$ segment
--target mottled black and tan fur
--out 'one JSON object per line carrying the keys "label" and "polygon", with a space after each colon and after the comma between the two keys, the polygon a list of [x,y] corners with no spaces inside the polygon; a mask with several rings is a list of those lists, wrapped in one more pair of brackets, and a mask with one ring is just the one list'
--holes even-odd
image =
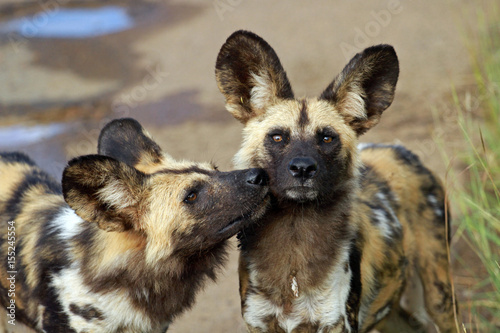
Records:
{"label": "mottled black and tan fur", "polygon": [[[63,174],[62,186],[43,171],[28,157],[20,153],[0,153],[0,256],[4,261],[0,266],[0,303],[4,309],[15,300],[15,320],[41,332],[107,332],[164,332],[173,318],[192,305],[196,294],[207,279],[214,279],[225,258],[226,240],[263,214],[268,203],[265,173],[261,169],[221,172],[209,163],[177,162],[161,151],[159,147],[134,119],[114,120],[104,128],[99,139],[99,155],[81,156],[70,161]],[[15,226],[15,244],[9,244],[8,229],[11,225]],[[13,250],[15,267],[7,267],[7,254]],[[15,271],[15,289],[10,286],[9,271]],[[9,288],[14,289],[15,295],[9,295]]]}
{"label": "mottled black and tan fur", "polygon": [[400,146],[370,145],[358,146],[358,137],[378,123],[382,113],[392,102],[399,73],[398,58],[390,45],[373,46],[356,55],[318,98],[296,99],[276,53],[264,40],[250,32],[238,31],[229,37],[219,53],[216,64],[216,77],[219,88],[225,97],[227,110],[245,125],[242,145],[235,157],[236,167],[258,167],[267,170],[273,200],[271,209],[258,224],[245,229],[240,235],[240,289],[243,317],[250,332],[366,332],[373,328],[389,330],[388,314],[404,313],[401,305],[402,295],[417,285],[423,286],[423,293],[411,297],[405,306],[418,318],[426,312],[442,333],[455,331],[451,284],[449,277],[446,245],[447,231],[447,212],[443,188],[436,176],[422,165],[417,156]]}

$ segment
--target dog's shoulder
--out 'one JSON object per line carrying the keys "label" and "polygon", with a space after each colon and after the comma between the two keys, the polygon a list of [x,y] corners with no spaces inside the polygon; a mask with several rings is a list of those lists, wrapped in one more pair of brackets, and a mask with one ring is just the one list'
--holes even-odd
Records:
{"label": "dog's shoulder", "polygon": [[[438,199],[443,199],[442,191],[438,191],[443,187],[440,181],[429,169],[425,167],[418,156],[406,148],[400,145],[364,144],[360,146],[360,157],[363,164],[361,181],[361,185],[369,188],[375,186],[379,189],[387,189],[402,196],[402,199],[407,199],[411,201],[411,196],[418,201],[416,196],[429,195],[431,194],[438,195]],[[371,191],[362,191],[367,195],[373,194]]]}

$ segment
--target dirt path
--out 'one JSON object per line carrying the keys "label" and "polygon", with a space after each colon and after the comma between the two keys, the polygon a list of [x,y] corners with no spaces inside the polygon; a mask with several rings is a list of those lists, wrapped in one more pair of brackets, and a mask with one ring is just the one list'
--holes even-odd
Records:
{"label": "dirt path", "polygon": [[[445,170],[432,135],[444,138],[454,131],[453,121],[446,120],[443,129],[433,128],[432,108],[446,102],[452,81],[462,88],[471,82],[468,54],[462,44],[461,20],[473,20],[473,7],[467,0],[451,0],[442,2],[398,0],[372,1],[368,6],[365,1],[247,1],[243,0],[185,1],[147,1],[138,5],[128,2],[137,23],[133,30],[89,40],[12,39],[0,34],[0,150],[20,149],[29,153],[53,174],[59,176],[67,158],[95,152],[97,135],[103,123],[112,118],[127,116],[136,118],[148,128],[163,148],[175,157],[215,161],[224,169],[231,169],[231,158],[239,147],[241,126],[227,114],[223,106],[223,99],[215,84],[214,65],[219,48],[232,32],[241,28],[253,31],[265,38],[277,51],[297,96],[319,94],[342,68],[355,51],[374,44],[387,43],[394,45],[399,57],[401,72],[395,100],[377,127],[364,137],[365,141],[400,142],[417,152],[425,162],[442,174]],[[237,251],[232,250],[226,269],[221,273],[217,284],[211,284],[199,295],[196,305],[173,324],[169,332],[244,332],[240,311],[237,276]],[[11,1],[0,0],[0,22],[35,9],[50,14],[36,2],[27,10],[19,6],[8,6]],[[59,133],[48,125],[62,123]],[[40,137],[30,140],[29,134],[40,133]],[[444,119],[455,119],[446,114]]]}

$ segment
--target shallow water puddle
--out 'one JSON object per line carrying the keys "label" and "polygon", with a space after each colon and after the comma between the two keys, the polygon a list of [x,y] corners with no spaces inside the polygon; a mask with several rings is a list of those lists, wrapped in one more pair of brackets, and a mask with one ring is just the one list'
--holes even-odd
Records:
{"label": "shallow water puddle", "polygon": [[114,33],[130,29],[134,26],[134,20],[125,7],[117,6],[106,6],[98,8],[57,8],[50,11],[43,11],[31,16],[27,16],[10,20],[4,23],[0,23],[0,33],[16,33],[28,38],[87,38],[100,36]]}

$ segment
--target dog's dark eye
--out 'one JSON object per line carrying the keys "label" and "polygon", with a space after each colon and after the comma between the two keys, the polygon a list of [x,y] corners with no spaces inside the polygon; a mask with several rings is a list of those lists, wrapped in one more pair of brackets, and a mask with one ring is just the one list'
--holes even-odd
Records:
{"label": "dog's dark eye", "polygon": [[282,142],[283,140],[283,136],[278,134],[272,136],[273,141],[279,143],[277,142]]}
{"label": "dog's dark eye", "polygon": [[329,128],[325,128],[322,130],[317,132],[317,139],[319,144],[326,144],[329,146],[334,144],[338,142],[339,136],[333,129]]}
{"label": "dog's dark eye", "polygon": [[184,200],[184,202],[188,203],[192,203],[196,200],[198,196],[196,192],[190,192],[186,197]]}
{"label": "dog's dark eye", "polygon": [[333,141],[333,137],[331,136],[324,136],[323,138],[323,142],[326,143],[331,143]]}

